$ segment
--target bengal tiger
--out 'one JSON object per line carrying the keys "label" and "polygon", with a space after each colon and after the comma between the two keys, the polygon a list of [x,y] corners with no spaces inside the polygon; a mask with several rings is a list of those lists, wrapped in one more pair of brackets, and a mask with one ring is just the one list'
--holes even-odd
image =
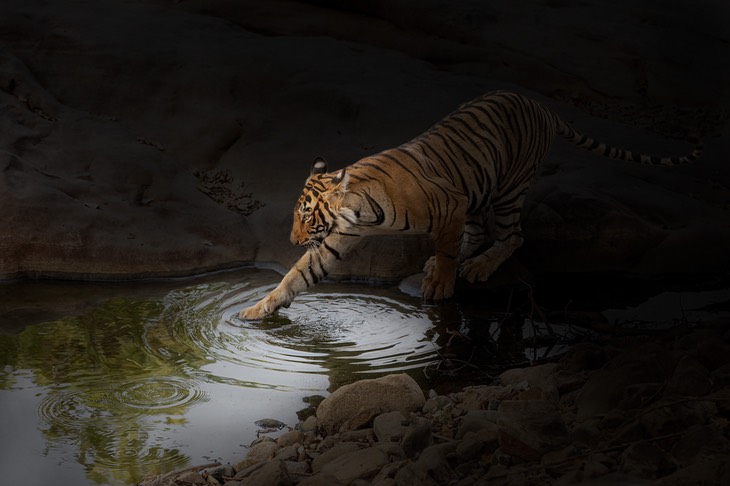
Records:
{"label": "bengal tiger", "polygon": [[[342,260],[363,235],[391,232],[412,233],[431,233],[436,253],[425,264],[421,291],[426,300],[447,299],[453,295],[457,273],[470,282],[486,280],[523,242],[520,215],[530,185],[556,134],[580,147],[610,158],[656,165],[676,165],[694,161],[702,154],[702,145],[698,140],[691,154],[683,157],[657,157],[640,154],[610,146],[578,133],[550,109],[536,101],[516,93],[499,91],[486,94],[461,106],[420,136],[402,145],[362,159],[338,171],[329,172],[325,160],[319,157],[312,163],[310,175],[296,204],[290,238],[292,243],[306,247],[306,251],[272,292],[256,304],[241,311],[238,317],[248,320],[261,319],[290,304],[296,295],[319,282]],[[472,256],[485,242],[488,235],[486,222],[491,209],[494,219],[494,242],[485,252]]]}

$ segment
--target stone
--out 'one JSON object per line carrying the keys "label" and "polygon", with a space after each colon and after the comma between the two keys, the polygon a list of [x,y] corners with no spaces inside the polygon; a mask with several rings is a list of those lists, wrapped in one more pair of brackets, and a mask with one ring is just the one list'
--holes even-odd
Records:
{"label": "stone", "polygon": [[316,432],[317,428],[317,419],[315,415],[311,415],[305,420],[301,424],[300,430],[305,433],[310,432]]}
{"label": "stone", "polygon": [[698,360],[686,354],[679,362],[673,374],[666,385],[664,396],[703,396],[710,392],[712,385],[708,371]]}
{"label": "stone", "polygon": [[690,428],[674,445],[671,450],[672,455],[679,466],[684,467],[688,466],[699,459],[705,460],[709,457],[715,456],[728,457],[730,454],[730,440],[714,427],[707,425],[697,425]]}
{"label": "stone", "polygon": [[477,386],[466,387],[463,391],[457,393],[456,396],[461,408],[465,410],[482,410],[488,408],[489,401],[496,400],[502,400],[512,398],[516,393],[520,391],[511,386],[501,386],[481,385]]}
{"label": "stone", "polygon": [[316,413],[318,424],[329,434],[335,433],[344,422],[357,413],[364,409],[378,408],[385,412],[396,411],[408,412],[420,410],[425,402],[425,396],[414,379],[404,373],[385,376],[381,378],[361,380],[339,388],[321,402]]}
{"label": "stone", "polygon": [[355,442],[344,442],[336,445],[329,450],[323,453],[312,461],[312,470],[316,473],[322,470],[325,465],[344,454],[360,450],[360,448]]}
{"label": "stone", "polygon": [[730,385],[730,364],[725,364],[720,366],[713,371],[711,375],[712,381],[717,385],[721,386],[725,386]]}
{"label": "stone", "polygon": [[544,389],[555,386],[553,375],[558,364],[552,363],[548,363],[531,367],[515,368],[505,371],[498,377],[501,383],[508,385],[516,385],[523,382],[527,382],[530,387],[536,387]]}
{"label": "stone", "polygon": [[396,411],[381,414],[376,417],[373,422],[373,430],[379,442],[400,442],[406,431],[410,423],[410,421],[403,412]]}
{"label": "stone", "polygon": [[427,414],[431,414],[438,410],[444,409],[453,405],[455,402],[448,397],[443,395],[438,395],[427,400],[424,405],[422,411]]}
{"label": "stone", "polygon": [[396,483],[400,485],[435,485],[447,484],[451,481],[457,478],[449,463],[448,457],[456,452],[457,443],[456,441],[433,445],[424,450],[416,461],[401,468],[395,476]]}
{"label": "stone", "polygon": [[565,446],[568,440],[568,431],[554,403],[550,402],[533,400],[529,401],[506,400],[500,405],[498,424],[500,449],[505,453],[519,457],[526,460],[539,460],[544,453]]}
{"label": "stone", "polygon": [[497,423],[499,412],[490,410],[471,410],[465,414],[457,431],[455,438],[458,439],[462,439],[468,432],[477,432],[483,429],[492,430],[497,430]]}
{"label": "stone", "polygon": [[304,433],[300,430],[291,430],[281,435],[276,441],[279,446],[284,447],[303,443],[304,439]]}
{"label": "stone", "polygon": [[494,429],[481,429],[476,432],[470,432],[457,444],[456,455],[459,461],[466,462],[480,458],[484,454],[494,452],[499,445],[499,438],[498,429],[495,424]]}
{"label": "stone", "polygon": [[402,449],[409,458],[415,458],[425,448],[431,444],[432,434],[432,425],[430,420],[416,416],[415,414],[411,413],[409,419],[409,424],[400,442]]}
{"label": "stone", "polygon": [[235,467],[235,471],[239,471],[253,465],[267,460],[273,457],[276,452],[281,448],[275,441],[264,441],[256,444],[251,447],[243,461],[239,462]]}
{"label": "stone", "polygon": [[372,424],[373,420],[381,411],[379,407],[369,407],[371,408],[366,408],[359,411],[349,418],[340,426],[339,431],[341,432],[358,430],[367,427]]}
{"label": "stone", "polygon": [[283,461],[277,459],[269,462],[246,478],[241,480],[241,486],[258,486],[262,485],[279,486],[289,486],[293,484]]}
{"label": "stone", "polygon": [[321,473],[313,474],[312,476],[304,478],[296,484],[299,486],[347,486],[346,483],[339,480],[335,477],[329,474]]}
{"label": "stone", "polygon": [[668,399],[669,400],[654,404],[652,412],[641,415],[638,420],[644,430],[651,438],[668,433],[672,433],[682,429],[696,425],[700,425],[708,423],[717,413],[717,407],[715,403],[709,400],[687,401],[678,402]]}
{"label": "stone", "polygon": [[322,468],[322,472],[331,475],[341,482],[348,483],[357,479],[365,479],[374,477],[383,466],[389,462],[388,457],[384,452],[376,448],[371,447],[343,454],[331,461],[325,464]]}
{"label": "stone", "polygon": [[647,479],[654,479],[673,472],[673,466],[670,460],[667,456],[656,444],[646,441],[632,443],[621,455],[619,461],[620,471],[627,475]]}
{"label": "stone", "polygon": [[591,374],[576,396],[576,420],[580,422],[595,416],[602,415],[619,406],[627,387],[640,383],[661,383],[668,379],[676,364],[674,356],[667,350],[656,344],[648,344],[625,352],[613,360],[606,367]]}
{"label": "stone", "polygon": [[297,460],[299,455],[297,449],[294,445],[290,445],[280,449],[275,453],[275,457],[279,460],[284,461],[290,461]]}
{"label": "stone", "polygon": [[288,473],[290,477],[295,476],[303,476],[310,473],[311,471],[310,465],[306,462],[302,461],[284,461],[284,464]]}

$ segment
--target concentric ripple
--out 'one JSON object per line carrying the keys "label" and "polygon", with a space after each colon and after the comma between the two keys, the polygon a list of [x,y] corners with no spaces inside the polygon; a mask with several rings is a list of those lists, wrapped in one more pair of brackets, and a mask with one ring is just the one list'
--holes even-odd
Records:
{"label": "concentric ripple", "polygon": [[175,377],[150,377],[124,383],[112,392],[114,399],[125,406],[142,411],[152,413],[186,406],[205,401],[208,399],[206,392],[202,391],[194,381]]}

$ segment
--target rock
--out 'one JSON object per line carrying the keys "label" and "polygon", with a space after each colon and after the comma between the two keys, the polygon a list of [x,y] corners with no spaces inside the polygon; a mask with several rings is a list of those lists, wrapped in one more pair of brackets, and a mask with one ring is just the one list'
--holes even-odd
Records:
{"label": "rock", "polygon": [[382,414],[376,417],[373,423],[373,430],[379,442],[400,442],[411,421],[401,412],[396,411]]}
{"label": "rock", "polygon": [[715,369],[712,373],[711,377],[713,382],[717,385],[721,386],[725,386],[730,385],[730,364],[725,364]]}
{"label": "rock", "polygon": [[495,424],[492,428],[487,428],[481,429],[475,432],[469,432],[464,437],[457,445],[456,452],[457,459],[461,462],[468,462],[480,458],[483,454],[495,451],[499,445],[499,435],[497,426]]}
{"label": "rock", "polygon": [[384,412],[395,411],[407,412],[420,410],[425,402],[424,394],[414,379],[404,373],[400,374],[388,375],[382,378],[362,380],[339,388],[319,404],[316,415],[319,425],[329,434],[336,432],[343,423],[351,417],[362,410],[367,409],[378,408]]}
{"label": "rock", "polygon": [[710,392],[712,385],[708,371],[701,363],[691,356],[685,355],[679,362],[672,376],[666,385],[665,396],[703,396]]}
{"label": "rock", "polygon": [[317,419],[315,415],[310,415],[305,421],[301,423],[300,430],[305,433],[310,432],[316,432],[317,428]]}
{"label": "rock", "polygon": [[294,445],[284,447],[280,448],[275,454],[276,459],[283,461],[293,461],[297,460],[299,455],[297,449]]}
{"label": "rock", "polygon": [[707,458],[715,456],[726,457],[730,456],[730,440],[714,427],[707,425],[698,425],[690,428],[681,440],[677,441],[671,449],[672,456],[680,467],[686,467],[699,460],[705,461]]}
{"label": "rock", "polygon": [[322,468],[323,473],[331,475],[340,481],[348,484],[357,479],[364,479],[371,478],[376,475],[380,468],[389,462],[388,457],[384,452],[376,448],[371,447],[343,454],[331,461],[325,464]]}
{"label": "rock", "polygon": [[457,442],[448,442],[448,443],[433,445],[425,449],[419,457],[414,463],[408,464],[399,470],[395,476],[396,483],[399,485],[436,485],[447,484],[456,478],[456,474],[452,469],[449,463],[448,456],[456,452]]}
{"label": "rock", "polygon": [[665,402],[660,402],[653,405],[652,412],[641,415],[639,422],[644,430],[651,438],[668,433],[672,433],[696,425],[700,425],[708,423],[712,417],[716,415],[718,411],[716,404],[712,401],[707,400],[697,401],[685,401],[677,402],[669,399]]}
{"label": "rock", "polygon": [[519,457],[526,460],[539,460],[545,452],[563,447],[568,442],[568,431],[555,405],[551,402],[533,400],[529,401],[505,400],[500,407],[498,420],[500,449],[505,453]]}
{"label": "rock", "polygon": [[730,484],[730,458],[726,456],[711,458],[705,461],[698,461],[688,466],[678,470],[672,474],[656,480],[652,484],[659,486],[694,485],[725,485]]}
{"label": "rock", "polygon": [[240,471],[258,463],[265,461],[273,457],[276,452],[281,448],[275,441],[263,441],[252,446],[249,450],[244,460],[238,463],[235,467],[235,471]]}
{"label": "rock", "polygon": [[456,434],[456,439],[462,439],[468,432],[477,432],[483,429],[492,430],[496,430],[498,426],[496,426],[499,414],[497,411],[487,410],[471,410],[465,414],[463,418]]}
{"label": "rock", "polygon": [[299,430],[291,430],[281,435],[276,441],[280,447],[284,447],[302,443],[304,439],[304,433]]}
{"label": "rock", "polygon": [[523,382],[527,382],[530,387],[536,387],[546,389],[555,385],[553,376],[557,366],[554,362],[531,367],[519,368],[515,368],[505,371],[498,377],[501,383],[508,385],[516,385]]}
{"label": "rock", "polygon": [[344,454],[360,450],[360,448],[355,442],[344,442],[336,445],[316,458],[312,462],[312,470],[316,473],[322,470],[325,465]]}
{"label": "rock", "polygon": [[512,386],[494,386],[483,385],[477,386],[466,387],[463,391],[456,394],[457,399],[460,403],[460,408],[467,410],[480,410],[488,408],[489,402],[495,400],[502,400],[514,397],[522,389],[516,389]]}
{"label": "rock", "polygon": [[648,479],[654,479],[672,472],[674,468],[669,458],[656,444],[646,441],[642,441],[630,445],[620,456],[619,463],[621,472],[631,476]]}
{"label": "rock", "polygon": [[262,485],[281,486],[286,486],[293,485],[284,462],[278,459],[270,462],[251,474],[250,476],[241,480],[241,486],[258,486]]}
{"label": "rock", "polygon": [[411,412],[409,419],[409,424],[400,442],[402,449],[409,458],[415,458],[425,448],[431,444],[432,434],[432,426],[431,421],[417,416]]}
{"label": "rock", "polygon": [[444,409],[453,405],[455,402],[446,396],[440,395],[435,397],[430,398],[426,401],[422,410],[425,413],[434,413],[435,411]]}
{"label": "rock", "polygon": [[331,475],[322,473],[319,473],[303,479],[296,484],[299,486],[347,486],[346,484],[339,480],[335,477]]}
{"label": "rock", "polygon": [[351,417],[346,420],[339,428],[340,432],[352,431],[364,428],[370,425],[373,421],[373,420],[381,411],[379,407],[371,407],[359,411]]}
{"label": "rock", "polygon": [[662,383],[669,377],[675,366],[675,358],[669,351],[657,344],[648,344],[626,352],[611,361],[611,365],[595,372],[588,378],[585,384],[580,390],[576,398],[576,418],[579,422],[598,415],[602,415],[617,407],[624,397],[624,393],[627,387],[640,383]]}

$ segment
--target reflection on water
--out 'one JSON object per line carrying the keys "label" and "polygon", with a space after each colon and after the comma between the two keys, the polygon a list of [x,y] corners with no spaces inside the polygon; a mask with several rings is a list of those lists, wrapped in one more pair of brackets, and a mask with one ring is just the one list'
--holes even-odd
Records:
{"label": "reflection on water", "polygon": [[[298,411],[341,385],[363,378],[405,371],[428,387],[428,378],[438,375],[448,384],[470,372],[487,381],[507,364],[537,360],[563,351],[575,340],[591,336],[583,330],[554,320],[550,325],[536,318],[532,294],[522,300],[522,311],[511,294],[491,301],[483,297],[430,306],[393,288],[347,285],[322,285],[298,297],[291,307],[258,324],[236,320],[237,311],[266,295],[281,277],[273,272],[250,269],[192,280],[127,284],[35,282],[0,285],[0,469],[6,484],[131,484],[148,475],[212,461],[238,462],[257,433],[256,421],[269,417],[294,426]],[[726,302],[730,293],[711,295],[712,300]]]}
{"label": "reflection on water", "polygon": [[[269,417],[294,425],[296,410],[306,407],[305,401],[361,377],[411,370],[418,379],[421,369],[435,358],[436,348],[426,333],[433,325],[417,299],[401,296],[397,290],[366,288],[367,294],[352,286],[322,286],[317,293],[306,294],[275,317],[257,324],[236,320],[235,313],[271,290],[280,276],[273,273],[250,270],[242,274],[224,274],[190,282],[123,285],[39,283],[0,287],[6,294],[4,320],[0,344],[0,419],[5,443],[0,450],[3,471],[13,470],[21,460],[31,468],[16,470],[18,481],[59,481],[65,483],[130,484],[151,473],[163,472],[208,460],[238,460],[230,455],[255,437],[256,420]],[[47,298],[48,309],[26,297],[30,291]],[[65,318],[43,321],[60,308],[69,314]],[[6,437],[19,437],[12,447]],[[37,323],[23,326],[22,319]]]}

